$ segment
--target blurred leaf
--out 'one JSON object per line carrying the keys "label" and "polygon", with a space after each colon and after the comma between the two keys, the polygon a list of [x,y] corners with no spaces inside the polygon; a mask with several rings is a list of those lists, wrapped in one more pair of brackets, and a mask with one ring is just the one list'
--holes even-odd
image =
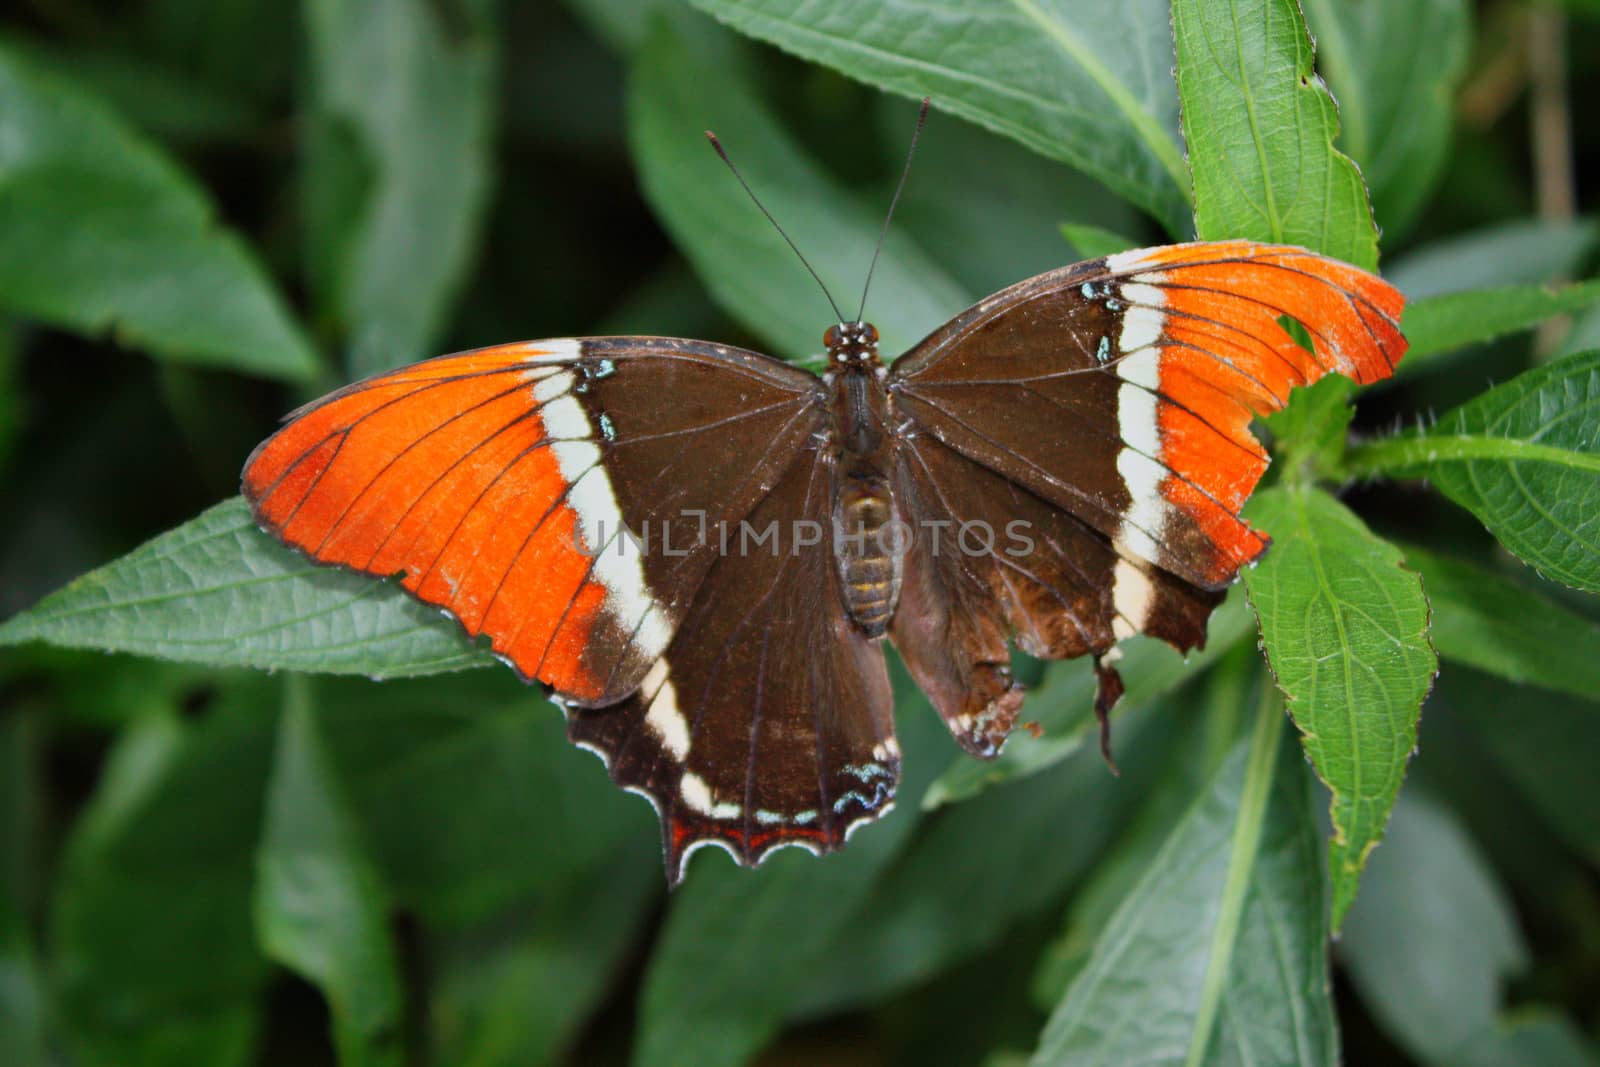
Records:
{"label": "blurred leaf", "polygon": [[1553,353],[1554,358],[1560,358],[1590,349],[1600,348],[1600,308],[1593,308],[1577,316],[1571,328]]}
{"label": "blurred leaf", "polygon": [[1600,279],[1584,283],[1559,287],[1539,286],[1516,286],[1487,290],[1444,294],[1408,304],[1404,314],[1403,327],[1409,346],[1400,368],[1401,374],[1416,368],[1423,359],[1511,333],[1529,329],[1554,316],[1576,312],[1600,302]]}
{"label": "blurred leaf", "polygon": [[[1062,266],[1074,257],[1057,233],[1063,219],[1094,220],[1126,231],[1141,232],[1146,224],[1136,210],[1087,177],[968,122],[936,117],[918,144],[913,170],[894,215],[893,228],[905,231],[970,294],[990,294],[1025,278]],[[908,109],[899,97],[884,95],[875,111],[885,175],[898,176],[909,134]],[[888,206],[887,188],[879,211]]]}
{"label": "blurred leaf", "polygon": [[1337,107],[1313,69],[1313,49],[1296,0],[1236,0],[1225,6],[1193,0],[1174,0],[1172,8],[1183,129],[1193,176],[1197,232],[1203,240],[1239,237],[1304,246],[1370,270],[1377,265],[1377,236],[1361,174],[1352,161],[1331,146],[1339,127]]}
{"label": "blurred leaf", "polygon": [[1057,768],[989,791],[969,802],[948,808],[924,827],[875,886],[868,902],[836,936],[823,965],[811,977],[800,1015],[816,1016],[865,1005],[929,977],[997,942],[1011,927],[1056,901],[1070,883],[1084,873],[1124,826],[1137,799],[1152,787],[1173,739],[1173,722],[1165,706],[1119,717],[1122,777],[1113,776],[1095,749],[1087,747]]}
{"label": "blurred leaf", "polygon": [[46,1063],[45,1011],[46,991],[27,917],[38,882],[36,838],[41,785],[37,764],[41,755],[38,715],[19,705],[0,713],[0,1062],[17,1067],[42,1067]]}
{"label": "blurred leaf", "polygon": [[1427,478],[1445,495],[1477,516],[1505,547],[1548,579],[1589,591],[1600,591],[1600,417],[1600,349],[1566,358],[1490,389],[1445,415],[1428,430],[1375,441],[1350,450],[1348,468],[1352,474]]}
{"label": "blurred leaf", "polygon": [[820,859],[791,849],[779,851],[755,871],[737,869],[729,862],[695,862],[673,902],[646,973],[639,1009],[640,1023],[632,1060],[636,1067],[690,1063],[698,1067],[743,1064],[770,1039],[807,993],[809,979],[915,826],[919,811],[915,800],[924,788],[941,753],[951,751],[947,733],[926,702],[897,672],[897,715],[905,769],[894,811],[857,834],[843,851]]}
{"label": "blurred leaf", "polygon": [[119,115],[151,136],[182,144],[244,137],[262,121],[252,106],[161,65],[136,52],[97,47],[65,47],[20,37],[0,35],[0,45],[26,59],[37,68],[54,71],[64,82],[73,82],[101,99],[113,102]]}
{"label": "blurred leaf", "polygon": [[17,333],[15,324],[0,318],[0,480],[7,475],[15,446],[23,428],[23,403]]}
{"label": "blurred leaf", "polygon": [[1114,5],[1085,0],[973,0],[954,8],[927,0],[825,0],[797,6],[788,0],[693,0],[696,6],[744,32],[877,87],[916,98],[931,96],[935,105],[1019,141],[1035,151],[1073,165],[1158,218],[1174,236],[1188,234],[1185,204],[1189,184],[1177,135],[1177,105],[1170,76],[1172,54],[1167,5],[1163,0],[1136,0]]}
{"label": "blurred leaf", "polygon": [[0,626],[0,646],[38,639],[66,647],[124,651],[187,662],[397,677],[455,670],[493,663],[487,654],[474,651],[457,626],[390,583],[314,564],[256,528],[245,501],[234,497],[122,558],[80,578]]}
{"label": "blurred leaf", "polygon": [[1600,797],[1594,788],[1594,768],[1600,765],[1600,708],[1592,702],[1600,688],[1590,688],[1582,700],[1539,693],[1534,700],[1523,690],[1474,673],[1450,690],[1449,712],[1469,725],[1482,742],[1483,749],[1539,815],[1587,864],[1600,864]]}
{"label": "blurred leaf", "polygon": [[[630,94],[630,138],[644,191],[661,220],[723,307],[782,356],[793,359],[820,352],[822,330],[832,320],[826,301],[779,235],[744,195],[705,141],[703,131],[712,127],[770,211],[814,256],[813,265],[841,303],[841,314],[852,315],[881,224],[881,207],[866,208],[829,178],[758,105],[738,74],[733,56],[712,56],[663,24],[646,44],[635,67]],[[970,303],[968,295],[902,232],[891,232],[873,282],[875,321],[887,352],[900,352]]]}
{"label": "blurred leaf", "polygon": [[1074,223],[1060,223],[1059,228],[1063,237],[1072,244],[1082,258],[1089,259],[1107,256],[1138,247],[1138,242],[1121,234],[1098,226]]}
{"label": "blurred leaf", "polygon": [[[1083,749],[1094,725],[1092,712],[1096,684],[1091,664],[1086,659],[1050,665],[1043,683],[1027,695],[1022,716],[1038,721],[1043,736],[1035,737],[1025,730],[1016,731],[1008,740],[999,757],[991,761],[961,760],[953,762],[930,787],[922,803],[929,809],[970,798],[990,787],[1040,772]],[[1134,638],[1121,643],[1123,655],[1117,666],[1127,681],[1127,693],[1113,711],[1117,717],[1196,677],[1209,664],[1254,631],[1254,622],[1242,593],[1232,592],[1209,619],[1206,647],[1185,657],[1155,638]]]}
{"label": "blurred leaf", "polygon": [[647,38],[651,26],[659,19],[676,17],[680,9],[675,0],[566,0],[567,6],[614,49],[622,53],[631,53],[639,49]]}
{"label": "blurred leaf", "polygon": [[1390,843],[1370,863],[1361,900],[1348,914],[1338,955],[1368,1009],[1392,1037],[1423,1063],[1452,1067],[1495,1067],[1499,1065],[1576,1062],[1567,1057],[1533,1061],[1513,1052],[1519,1042],[1501,1030],[1502,981],[1527,966],[1525,949],[1509,901],[1482,857],[1448,811],[1416,791],[1408,791],[1393,813]]}
{"label": "blurred leaf", "polygon": [[0,1061],[12,1067],[43,1067],[47,1063],[44,1021],[46,993],[26,923],[9,898],[0,894]]}
{"label": "blurred leaf", "polygon": [[1402,546],[1407,566],[1420,573],[1431,608],[1430,638],[1442,658],[1459,662],[1518,683],[1528,683],[1593,699],[1600,698],[1600,626],[1506,577],[1416,546]]}
{"label": "blurred leaf", "polygon": [[1600,236],[1600,225],[1589,219],[1563,222],[1526,220],[1504,223],[1439,240],[1396,259],[1386,267],[1385,276],[1413,302],[1450,293],[1548,283],[1574,274]]}
{"label": "blurred leaf", "polygon": [[1040,1065],[1091,1063],[1334,1065],[1339,1057],[1327,972],[1327,897],[1308,779],[1294,746],[1282,743],[1283,717],[1276,699],[1264,703],[1250,737],[1242,740],[1207,789],[1190,808],[1109,923],[1090,958],[1052,1014],[1032,1063]]}
{"label": "blurred leaf", "polygon": [[177,71],[246,101],[269,102],[284,94],[295,71],[294,50],[302,38],[303,27],[295,5],[278,0],[142,0],[137,6],[137,51],[149,53]]}
{"label": "blurred leaf", "polygon": [[246,1064],[253,1058],[259,996],[268,968],[253,939],[250,897],[269,755],[273,684],[249,678],[230,682],[201,721],[189,726],[170,716],[142,721],[124,732],[89,807],[69,840],[54,901],[52,932],[61,1026],[81,1065],[119,1067]]}
{"label": "blurred leaf", "polygon": [[1261,491],[1246,508],[1248,519],[1275,539],[1264,559],[1244,571],[1244,583],[1260,621],[1263,649],[1301,734],[1306,753],[1331,792],[1330,811],[1334,832],[1329,848],[1333,898],[1332,922],[1337,930],[1355,894],[1361,868],[1381,837],[1415,744],[1418,715],[1437,671],[1437,658],[1427,638],[1429,610],[1418,576],[1403,568],[1401,552],[1369,531],[1361,520],[1331,496],[1308,486]]}
{"label": "blurred leaf", "polygon": [[1331,481],[1344,450],[1350,424],[1354,416],[1355,383],[1342,375],[1329,375],[1310,386],[1291,390],[1288,406],[1266,418],[1266,423],[1272,434],[1274,461],[1279,464],[1280,480],[1289,484],[1299,484],[1318,479]]}
{"label": "blurred leaf", "polygon": [[[330,302],[341,310],[349,341],[348,364],[352,377],[361,377],[430,356],[471,258],[489,182],[496,61],[493,27],[494,0],[466,0],[452,7],[461,13],[461,26],[446,26],[439,5],[423,0],[390,0],[378,5],[352,0],[304,0],[309,39],[314,122],[344,124],[370,164],[373,181],[360,211],[309,235],[314,258],[336,247],[339,266]],[[342,180],[346,169],[313,150],[307,181]]]}
{"label": "blurred leaf", "polygon": [[[1407,228],[1439,177],[1449,146],[1456,88],[1466,69],[1471,43],[1471,19],[1465,0],[1305,0],[1304,13],[1317,46],[1317,65],[1339,107],[1341,149],[1359,165],[1369,187],[1379,223],[1391,234]],[[1425,42],[1427,62],[1415,61],[1420,42]]]}
{"label": "blurred leaf", "polygon": [[339,1061],[345,1067],[403,1063],[399,1038],[403,1005],[397,963],[388,928],[387,902],[381,878],[368,857],[320,737],[308,679],[289,677],[267,796],[266,818],[257,859],[255,910],[258,938],[266,954],[320,988],[329,1003]]}
{"label": "blurred leaf", "polygon": [[263,271],[245,245],[218,225],[207,197],[173,162],[127,127],[102,104],[60,76],[35,67],[12,50],[0,47],[0,214],[8,222],[0,233],[0,308],[89,335],[107,332],[160,358],[302,381],[315,378],[319,365]]}
{"label": "blurred leaf", "polygon": [[433,1062],[458,1067],[531,1067],[559,1061],[633,948],[662,889],[662,875],[650,842],[635,836],[619,857],[597,867],[594,873],[532,901],[520,902],[508,919],[434,946],[438,961],[431,1013],[435,1038]]}
{"label": "blurred leaf", "polygon": [[[561,714],[536,687],[522,685],[509,670],[496,669],[421,680],[377,684],[355,679],[318,681],[319,725],[335,772],[395,904],[440,926],[476,922],[530,894],[562,888],[623,852],[659,857],[659,826],[648,804],[613,787],[598,760],[566,742]],[[662,876],[658,859],[647,863],[657,879]]]}

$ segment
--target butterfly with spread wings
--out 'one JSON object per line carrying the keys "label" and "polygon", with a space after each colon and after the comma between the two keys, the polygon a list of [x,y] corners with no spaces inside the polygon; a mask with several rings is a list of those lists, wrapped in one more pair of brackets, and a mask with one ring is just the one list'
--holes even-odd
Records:
{"label": "butterfly with spread wings", "polygon": [[[1370,273],[1298,248],[1236,241],[1155,247],[1092,260],[1027,279],[972,306],[886,367],[872,324],[842,316],[824,335],[829,365],[821,377],[768,356],[711,342],[657,337],[591,337],[510,344],[429,360],[349,386],[299,410],[248,459],[242,488],[263,528],[318,561],[388,578],[451,616],[527,680],[546,684],[566,713],[571,740],[601,756],[616,784],[650,798],[661,818],[668,878],[676,883],[692,850],[714,842],[750,866],[784,845],[828,853],[892,806],[900,765],[882,640],[890,640],[963,749],[993,758],[1018,719],[1024,693],[1010,673],[1011,645],[1041,659],[1095,658],[1101,716],[1122,690],[1111,661],[1119,639],[1148,633],[1184,651],[1203,644],[1206,622],[1226,586],[1269,545],[1238,513],[1269,462],[1248,424],[1285,404],[1291,389],[1336,371],[1364,384],[1389,376],[1403,353],[1400,293]],[[1286,316],[1310,333],[1309,350],[1285,330]]]}

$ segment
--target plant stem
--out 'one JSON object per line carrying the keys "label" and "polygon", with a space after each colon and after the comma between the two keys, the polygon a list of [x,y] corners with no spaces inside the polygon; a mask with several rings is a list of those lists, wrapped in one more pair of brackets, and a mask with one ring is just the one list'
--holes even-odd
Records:
{"label": "plant stem", "polygon": [[1600,456],[1511,438],[1476,436],[1430,436],[1389,437],[1354,446],[1346,453],[1342,473],[1348,477],[1366,477],[1404,472],[1409,468],[1426,467],[1438,462],[1463,461],[1542,462],[1600,473]]}

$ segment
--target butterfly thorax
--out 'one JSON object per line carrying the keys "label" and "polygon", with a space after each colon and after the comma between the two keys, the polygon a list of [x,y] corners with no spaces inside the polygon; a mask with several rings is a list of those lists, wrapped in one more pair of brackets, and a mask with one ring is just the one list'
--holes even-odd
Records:
{"label": "butterfly thorax", "polygon": [[889,408],[891,402],[884,384],[886,371],[877,353],[877,332],[871,324],[856,322],[833,326],[825,334],[830,366],[826,379],[833,393],[833,541],[842,597],[849,616],[867,637],[883,637],[894,612],[901,586],[904,531],[894,522],[896,511],[888,474],[890,461]]}

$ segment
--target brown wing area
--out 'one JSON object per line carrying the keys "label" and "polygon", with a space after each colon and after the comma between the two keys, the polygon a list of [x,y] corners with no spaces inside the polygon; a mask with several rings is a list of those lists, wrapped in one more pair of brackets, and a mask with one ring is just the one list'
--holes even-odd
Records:
{"label": "brown wing area", "polygon": [[697,342],[658,338],[597,338],[513,344],[427,361],[346,388],[291,415],[286,426],[257,449],[244,468],[243,491],[263,527],[316,560],[383,577],[399,574],[403,587],[449,613],[525,676],[545,682],[572,700],[608,703],[631,693],[666,646],[711,564],[715,546],[692,537],[699,524],[745,515],[815,432],[820,417],[814,377],[753,353]]}
{"label": "brown wing area", "polygon": [[716,532],[720,553],[671,643],[632,696],[611,708],[569,708],[569,736],[601,756],[616,784],[650,798],[661,818],[669,881],[678,882],[690,852],[705,844],[720,844],[742,864],[755,865],[777,847],[800,846],[820,854],[840,847],[852,828],[883,815],[891,805],[899,772],[899,752],[893,734],[892,697],[881,648],[864,638],[844,614],[827,537],[830,489],[827,465],[818,453],[803,453],[744,522]]}
{"label": "brown wing area", "polygon": [[981,759],[996,756],[1021,710],[1022,692],[1011,678],[1009,639],[1032,656],[1055,659],[1107,654],[1119,639],[1139,632],[1161,637],[1182,651],[1204,644],[1206,619],[1223,594],[1201,589],[1113,546],[1111,539],[1069,513],[925,434],[904,437],[897,455],[897,497],[913,532],[891,636],[912,674],[964,748]]}
{"label": "brown wing area", "polygon": [[[1390,374],[1406,347],[1397,325],[1403,302],[1399,292],[1366,272],[1297,248],[1220,241],[1127,252],[1036,277],[995,295],[952,321],[895,364],[890,385],[897,406],[920,430],[1077,517],[1134,557],[1142,558],[1198,587],[1218,589],[1265,549],[1267,541],[1240,518],[1238,511],[1266,468],[1267,456],[1248,428],[1251,418],[1281,408],[1291,389],[1337,371],[1365,384]],[[1285,315],[1305,326],[1316,351],[1304,350],[1278,321]]]}

